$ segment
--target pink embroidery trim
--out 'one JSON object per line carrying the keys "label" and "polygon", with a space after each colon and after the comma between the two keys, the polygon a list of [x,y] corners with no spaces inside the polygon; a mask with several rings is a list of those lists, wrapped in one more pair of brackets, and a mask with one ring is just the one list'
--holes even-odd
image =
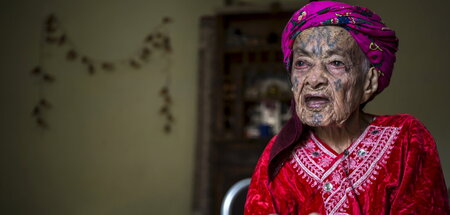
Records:
{"label": "pink embroidery trim", "polygon": [[[354,144],[348,150],[350,155],[338,157],[331,152],[316,139],[313,133],[304,146],[298,147],[292,154],[291,162],[299,175],[303,179],[312,187],[319,189],[322,195],[327,214],[332,214],[345,213],[348,206],[348,197],[353,197],[353,192],[358,195],[374,182],[381,168],[385,166],[398,135],[401,128],[393,127],[383,127],[370,125],[366,129]],[[332,185],[330,190],[324,190],[327,183]],[[312,152],[319,152],[321,156],[313,156]],[[360,151],[364,151],[363,155],[358,155]],[[345,162],[347,167],[345,168]]]}

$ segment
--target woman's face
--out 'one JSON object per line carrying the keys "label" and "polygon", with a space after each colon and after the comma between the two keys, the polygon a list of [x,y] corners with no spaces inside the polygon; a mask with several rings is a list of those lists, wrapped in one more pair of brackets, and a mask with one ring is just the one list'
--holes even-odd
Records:
{"label": "woman's face", "polygon": [[313,127],[330,126],[338,126],[343,124],[349,117],[354,112],[358,110],[361,103],[365,102],[363,97],[364,91],[364,83],[367,71],[362,71],[363,64],[366,64],[365,56],[351,35],[345,29],[335,26],[322,26],[310,28],[304,31],[297,36],[293,46],[293,55],[291,73],[291,81],[293,85],[293,92],[296,103],[296,110],[297,114],[303,123]]}

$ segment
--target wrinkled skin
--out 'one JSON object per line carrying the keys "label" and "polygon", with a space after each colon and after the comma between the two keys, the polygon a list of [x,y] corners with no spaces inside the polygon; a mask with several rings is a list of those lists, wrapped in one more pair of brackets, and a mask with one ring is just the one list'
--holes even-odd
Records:
{"label": "wrinkled skin", "polygon": [[[322,26],[310,28],[304,31],[297,36],[293,46],[293,55],[291,73],[291,81],[293,85],[293,94],[297,107],[296,112],[303,123],[315,128],[322,128],[334,130],[342,130],[335,132],[331,131],[327,132],[328,139],[332,139],[333,133],[341,134],[346,132],[351,136],[358,133],[361,127],[367,126],[368,116],[359,111],[360,104],[366,102],[377,89],[378,74],[374,69],[369,69],[368,62],[365,56],[353,38],[345,29],[335,26]],[[340,137],[335,137],[335,144],[338,144]],[[343,142],[351,142],[351,139]]]}

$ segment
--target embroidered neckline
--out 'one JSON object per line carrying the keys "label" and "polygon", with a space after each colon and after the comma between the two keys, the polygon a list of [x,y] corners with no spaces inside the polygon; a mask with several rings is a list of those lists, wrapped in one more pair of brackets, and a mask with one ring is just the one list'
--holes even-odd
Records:
{"label": "embroidered neckline", "polygon": [[314,134],[315,133],[311,131],[310,134],[311,138],[318,146],[323,151],[327,154],[331,156],[331,157],[335,157],[344,155],[344,152],[345,150],[351,153],[354,149],[361,141],[366,135],[370,126],[373,125],[374,125],[378,118],[377,116],[373,116],[373,119],[368,125],[357,139],[351,143],[351,145],[345,149],[342,153],[338,153],[329,146],[322,140]]}
{"label": "embroidered neckline", "polygon": [[349,206],[348,198],[353,198],[353,195],[357,195],[368,187],[376,178],[379,169],[385,165],[401,128],[395,127],[374,126],[375,119],[365,130],[359,138],[347,148],[348,153],[342,153],[337,155],[331,151],[325,146],[311,133],[310,137],[304,145],[298,147],[293,151],[291,162],[299,175],[309,184],[321,192],[327,214],[345,213]]}

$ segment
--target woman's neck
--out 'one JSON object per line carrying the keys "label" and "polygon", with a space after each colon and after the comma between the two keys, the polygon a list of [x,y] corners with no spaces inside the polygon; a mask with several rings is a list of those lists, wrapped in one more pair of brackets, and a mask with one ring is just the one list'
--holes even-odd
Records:
{"label": "woman's neck", "polygon": [[351,145],[353,141],[357,139],[362,133],[372,120],[371,116],[357,109],[342,125],[338,125],[323,127],[316,127],[312,128],[315,134],[335,151],[338,153],[341,153]]}

